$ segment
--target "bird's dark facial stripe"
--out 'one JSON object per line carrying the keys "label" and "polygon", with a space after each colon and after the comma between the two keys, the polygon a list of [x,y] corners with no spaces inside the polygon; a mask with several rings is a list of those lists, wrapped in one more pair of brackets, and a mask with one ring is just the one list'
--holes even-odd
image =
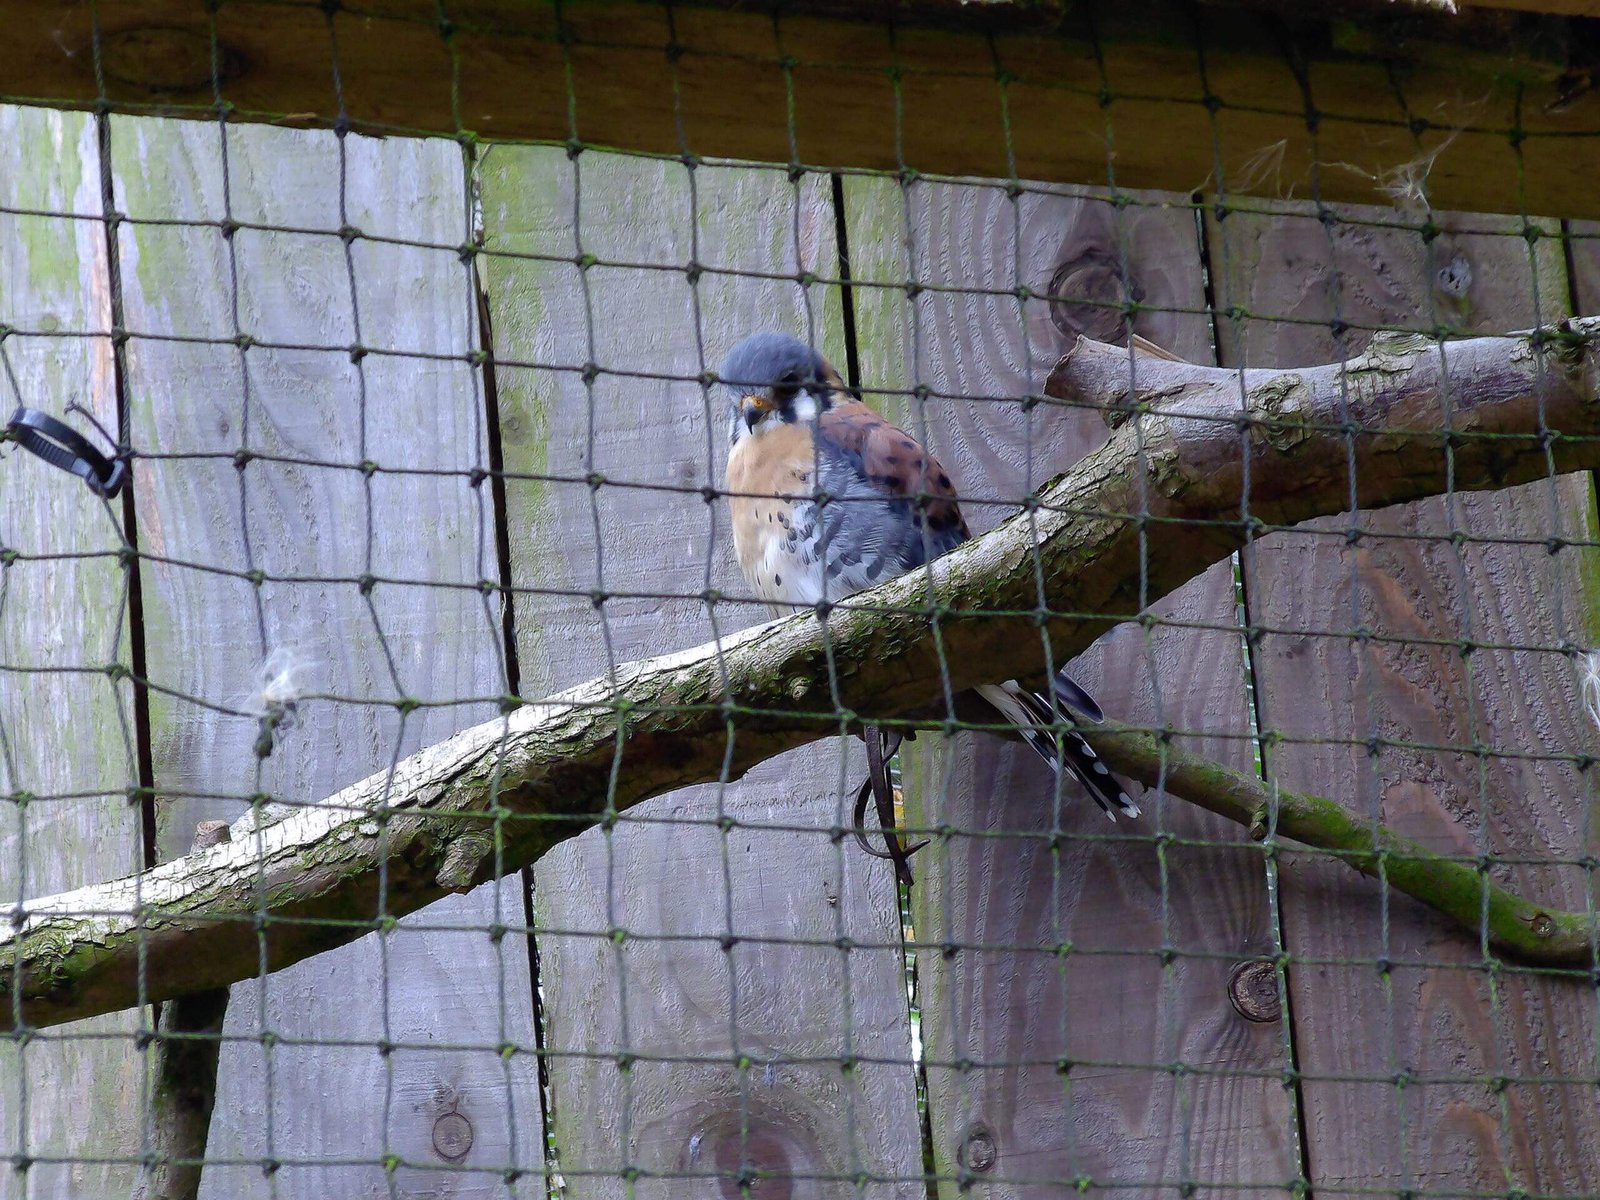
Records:
{"label": "bird's dark facial stripe", "polygon": [[800,379],[798,373],[792,370],[785,373],[771,389],[771,398],[774,405],[784,416],[786,420],[793,420],[793,407],[795,398],[799,391]]}
{"label": "bird's dark facial stripe", "polygon": [[752,433],[764,423],[775,421],[788,424],[814,420],[833,405],[832,395],[826,385],[816,380],[801,381],[796,371],[789,371],[769,389],[743,389],[737,403],[739,418]]}

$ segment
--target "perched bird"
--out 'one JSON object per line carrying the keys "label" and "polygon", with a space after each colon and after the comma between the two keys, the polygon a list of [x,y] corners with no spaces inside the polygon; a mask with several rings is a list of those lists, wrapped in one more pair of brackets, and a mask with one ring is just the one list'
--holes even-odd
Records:
{"label": "perched bird", "polygon": [[[949,476],[929,452],[852,395],[836,370],[806,344],[786,334],[767,332],[746,337],[729,352],[718,373],[729,404],[730,453],[726,472],[736,553],[742,571],[757,597],[776,605],[810,606],[836,601],[914,569],[958,546],[970,536]],[[1051,683],[1056,703],[1011,681],[975,689],[1058,773],[1064,766],[1108,815],[1138,815],[1138,808],[1089,745],[1067,725],[1058,744],[1059,708],[1070,708],[1095,721],[1104,715],[1084,690],[1061,671]],[[826,505],[811,499],[825,493]]]}

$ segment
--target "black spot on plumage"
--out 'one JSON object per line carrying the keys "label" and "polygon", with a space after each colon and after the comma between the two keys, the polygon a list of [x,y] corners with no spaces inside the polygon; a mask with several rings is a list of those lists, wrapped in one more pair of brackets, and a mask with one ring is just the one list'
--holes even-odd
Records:
{"label": "black spot on plumage", "polygon": [[951,482],[947,474],[941,472],[937,479],[937,483],[940,488],[946,490],[951,487]]}
{"label": "black spot on plumage", "polygon": [[907,438],[901,438],[901,447],[908,450],[914,450],[916,447],[914,442]]}
{"label": "black spot on plumage", "polygon": [[774,581],[776,586],[781,587],[782,585],[782,579],[781,574],[774,574]]}
{"label": "black spot on plumage", "polygon": [[899,457],[895,455],[889,455],[885,457],[885,462],[890,465],[898,465],[900,461]]}

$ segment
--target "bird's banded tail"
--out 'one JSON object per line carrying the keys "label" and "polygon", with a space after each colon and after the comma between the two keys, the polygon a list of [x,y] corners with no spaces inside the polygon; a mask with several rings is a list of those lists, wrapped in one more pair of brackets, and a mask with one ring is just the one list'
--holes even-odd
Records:
{"label": "bird's banded tail", "polygon": [[[1048,699],[1025,689],[1012,680],[1001,684],[979,686],[976,691],[1017,729],[1030,746],[1058,773],[1063,767],[1084,786],[1090,795],[1111,820],[1115,821],[1118,813],[1131,817],[1139,816],[1140,809],[1089,744],[1070,728],[1060,730],[1059,745],[1057,738],[1058,721]],[[1059,704],[1072,706],[1097,718],[1100,710],[1081,688],[1063,675],[1065,686],[1059,683],[1054,687]]]}

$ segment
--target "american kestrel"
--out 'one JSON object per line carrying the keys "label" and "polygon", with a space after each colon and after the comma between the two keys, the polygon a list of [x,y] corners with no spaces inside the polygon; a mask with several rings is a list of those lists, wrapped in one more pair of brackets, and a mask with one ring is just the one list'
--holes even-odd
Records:
{"label": "american kestrel", "polygon": [[[838,372],[805,343],[782,333],[768,332],[745,337],[726,357],[718,374],[729,403],[730,451],[726,474],[736,554],[744,575],[757,597],[775,606],[812,606],[836,601],[912,570],[958,546],[970,537],[952,482],[937,460],[913,439],[852,396]],[[1135,817],[1140,810],[1060,710],[1070,708],[1091,719],[1102,719],[1101,710],[1082,688],[1061,671],[1051,685],[1057,703],[1012,681],[974,689],[1058,772],[1064,767],[1114,821],[1118,812]]]}

